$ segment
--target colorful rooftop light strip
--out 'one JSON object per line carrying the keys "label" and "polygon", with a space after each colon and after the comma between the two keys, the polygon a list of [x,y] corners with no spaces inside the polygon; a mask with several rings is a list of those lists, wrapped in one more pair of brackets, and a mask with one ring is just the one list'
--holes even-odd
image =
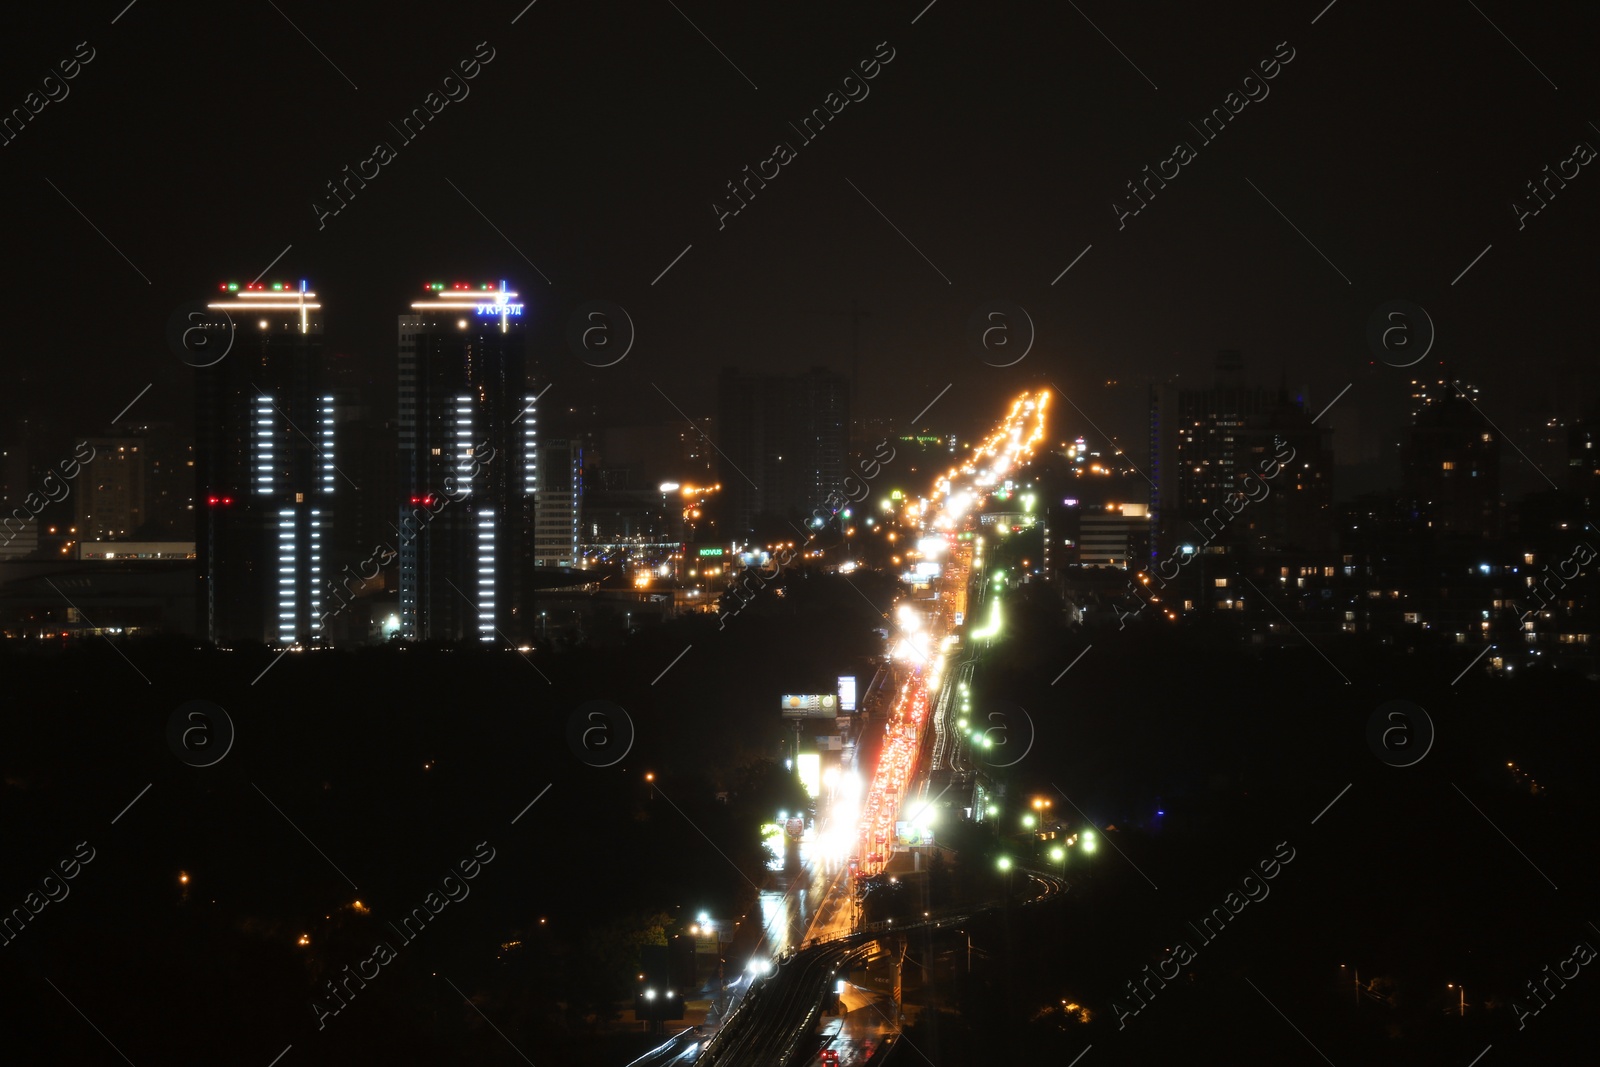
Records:
{"label": "colorful rooftop light strip", "polygon": [[300,332],[309,333],[309,310],[319,310],[323,306],[315,300],[317,294],[309,289],[307,281],[301,280],[297,290],[287,283],[248,283],[241,285],[235,282],[220,283],[219,289],[235,296],[235,302],[209,303],[207,308],[223,310],[244,308],[250,311],[265,310],[298,310],[300,314]]}
{"label": "colorful rooftop light strip", "polygon": [[499,317],[501,332],[507,332],[510,317],[521,317],[523,305],[513,302],[519,293],[509,290],[503,279],[496,287],[487,283],[477,289],[466,283],[453,283],[447,290],[443,283],[426,283],[423,288],[436,296],[436,300],[412,302],[410,306],[413,310],[445,309],[454,310],[472,310],[481,315]]}

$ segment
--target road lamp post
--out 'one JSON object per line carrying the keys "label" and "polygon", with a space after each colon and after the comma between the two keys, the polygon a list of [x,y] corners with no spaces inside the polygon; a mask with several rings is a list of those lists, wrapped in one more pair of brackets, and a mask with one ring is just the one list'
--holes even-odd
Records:
{"label": "road lamp post", "polygon": [[[1061,875],[1062,886],[1061,891],[1065,893],[1067,886],[1065,879],[1065,870],[1067,851],[1065,847],[1061,845],[1052,846],[1049,854],[1051,859],[1059,864]],[[1064,906],[1057,905],[1057,911],[1060,917],[1061,929],[1065,935],[1067,910]]]}
{"label": "road lamp post", "polygon": [[1465,1013],[1464,985],[1453,983],[1449,983],[1446,988],[1455,989],[1458,993],[1459,1015],[1463,1018]]}
{"label": "road lamp post", "polygon": [[723,943],[721,938],[722,924],[713,920],[707,911],[703,910],[697,914],[697,925],[691,928],[691,932],[709,933],[713,936],[716,955],[717,992],[715,1006],[719,1019],[724,1007],[725,992]]}
{"label": "road lamp post", "polygon": [[[1354,975],[1354,984],[1355,1002],[1358,1009],[1359,1007],[1361,991],[1361,986],[1359,978],[1359,968],[1351,968]],[[1340,969],[1346,969],[1346,965],[1341,964]]]}

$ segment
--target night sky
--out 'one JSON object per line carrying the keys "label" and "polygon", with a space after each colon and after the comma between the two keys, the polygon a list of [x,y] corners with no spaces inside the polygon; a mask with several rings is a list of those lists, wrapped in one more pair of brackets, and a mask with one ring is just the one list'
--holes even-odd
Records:
{"label": "night sky", "polygon": [[[626,308],[638,331],[628,359],[604,372],[614,379],[617,421],[675,417],[652,382],[692,415],[713,411],[714,372],[721,365],[847,371],[854,299],[871,314],[861,324],[861,414],[907,421],[950,382],[925,424],[970,433],[1021,386],[1056,383],[1086,415],[1062,409],[1061,432],[1094,434],[1088,419],[1138,452],[1144,447],[1143,383],[1176,374],[1209,385],[1213,352],[1238,347],[1260,384],[1286,381],[1314,413],[1353,382],[1328,417],[1342,464],[1361,460],[1403,418],[1410,371],[1373,364],[1367,318],[1379,304],[1401,298],[1426,308],[1445,373],[1483,388],[1482,407],[1511,436],[1532,419],[1574,416],[1596,396],[1590,304],[1600,180],[1586,165],[1521,230],[1512,203],[1581,141],[1598,147],[1592,4],[164,4],[143,0],[9,10],[2,40],[4,108],[41,89],[61,61],[94,54],[2,151],[12,380],[27,379],[9,403],[90,433],[152,381],[136,415],[189,419],[191,372],[166,348],[167,317],[182,303],[254,277],[291,245],[263,280],[310,280],[324,301],[329,350],[356,360],[380,398],[393,388],[395,318],[429,281],[508,279],[527,302],[540,353],[551,364],[574,361],[565,332],[577,305],[595,298]],[[1025,308],[1038,332],[1029,355],[1011,368],[988,367],[969,343],[969,318],[994,299]],[[425,130],[407,144],[392,127],[466,60],[492,54]],[[325,185],[388,141],[396,156],[319,230]],[[1126,183],[1170,156],[1180,140],[1196,154],[1139,214],[1121,220]],[[726,185],[788,143],[795,155],[746,207],[718,227]],[[1244,91],[1260,61],[1293,55],[1210,143],[1189,125]],[[806,143],[790,125],[835,93],[867,93]],[[843,83],[861,62],[892,53],[870,81]]]}

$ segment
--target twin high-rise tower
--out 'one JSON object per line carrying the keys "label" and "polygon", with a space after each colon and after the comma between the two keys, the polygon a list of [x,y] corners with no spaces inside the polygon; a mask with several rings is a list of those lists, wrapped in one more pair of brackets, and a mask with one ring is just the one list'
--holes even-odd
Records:
{"label": "twin high-rise tower", "polygon": [[193,349],[222,355],[197,369],[196,546],[200,585],[197,619],[203,636],[215,642],[256,641],[289,645],[320,642],[326,577],[324,550],[335,492],[336,468],[332,396],[324,391],[321,305],[303,281],[296,288],[281,284],[229,284],[194,328],[211,335]]}
{"label": "twin high-rise tower", "polygon": [[[566,440],[541,446],[522,305],[503,281],[496,286],[431,283],[398,321],[398,500],[392,539],[378,559],[398,559],[398,630],[403,639],[518,643],[530,636],[532,567],[575,567],[582,454]],[[204,328],[229,335],[210,350],[228,355],[199,371],[196,465],[202,635],[214,642],[260,641],[285,646],[323,644],[327,620],[374,576],[370,564],[359,574],[353,544],[335,555],[329,534],[334,508],[360,490],[336,467],[334,403],[322,357],[320,306],[307,286],[224,285],[225,297],[207,306],[218,316]]]}
{"label": "twin high-rise tower", "polygon": [[502,282],[497,289],[431,284],[428,298],[414,302],[399,322],[399,432],[400,484],[407,497],[400,519],[400,633],[410,639],[495,641],[503,633],[519,632],[527,615],[522,592],[531,562],[530,533],[538,472],[537,416],[527,374],[527,339],[522,326],[523,306]]}

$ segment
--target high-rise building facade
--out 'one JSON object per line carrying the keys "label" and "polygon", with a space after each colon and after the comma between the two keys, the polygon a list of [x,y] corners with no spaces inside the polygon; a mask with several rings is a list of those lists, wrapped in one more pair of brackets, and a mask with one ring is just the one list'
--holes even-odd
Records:
{"label": "high-rise building facade", "polygon": [[719,379],[716,442],[722,453],[719,478],[723,488],[727,533],[737,540],[748,540],[760,519],[795,522],[822,506],[833,492],[842,488],[849,467],[849,398],[846,378],[820,367],[798,375],[748,374],[726,368]]}
{"label": "high-rise building facade", "polygon": [[1253,471],[1271,490],[1262,500],[1252,501],[1238,517],[1236,542],[1257,551],[1272,552],[1329,550],[1335,543],[1336,516],[1332,484],[1333,466],[1332,429],[1316,425],[1304,406],[1282,391],[1275,407],[1267,414],[1250,420],[1239,440],[1241,462],[1240,489],[1260,493],[1254,482],[1244,483],[1244,471]]}
{"label": "high-rise building facade", "polygon": [[1586,509],[1600,499],[1600,408],[1590,410],[1589,414],[1573,423],[1568,432],[1566,489],[1578,497]]}
{"label": "high-rise building facade", "polygon": [[[1331,429],[1316,426],[1303,405],[1284,388],[1253,387],[1245,385],[1240,352],[1227,350],[1217,353],[1215,386],[1208,389],[1179,389],[1169,385],[1150,389],[1152,511],[1158,526],[1159,552],[1168,553],[1199,538],[1210,544],[1272,552],[1330,547],[1333,536]],[[1271,471],[1269,490],[1263,494],[1257,482],[1246,482],[1252,472]],[[1240,494],[1250,489],[1249,506],[1240,508]]]}
{"label": "high-rise building facade", "polygon": [[226,354],[197,370],[196,485],[196,550],[199,578],[198,626],[203,636],[221,645],[254,640],[288,647],[321,642],[324,595],[328,582],[322,551],[336,496],[336,466],[332,397],[326,392],[323,369],[321,305],[303,280],[297,287],[286,283],[228,283],[197,327],[217,335],[212,351]]}
{"label": "high-rise building facade", "polygon": [[94,451],[95,461],[78,481],[76,504],[76,524],[80,542],[128,540],[145,524],[148,450],[143,448],[145,442],[138,436],[121,437],[93,437],[86,440]]}
{"label": "high-rise building facade", "polygon": [[1243,385],[1240,353],[1230,349],[1216,354],[1216,383],[1213,389],[1185,389],[1177,392],[1176,418],[1170,428],[1176,443],[1177,504],[1180,515],[1188,520],[1210,513],[1225,497],[1237,490],[1238,479],[1250,468],[1243,454],[1248,424],[1273,413],[1279,404],[1280,390]]}
{"label": "high-rise building facade", "polygon": [[1413,382],[1414,420],[1406,433],[1402,454],[1405,494],[1421,519],[1433,530],[1469,538],[1492,539],[1500,535],[1500,436],[1475,407],[1477,389],[1469,384],[1463,388],[1447,381]]}
{"label": "high-rise building facade", "polygon": [[583,449],[580,441],[556,440],[538,446],[534,519],[534,565],[543,568],[577,568],[580,564],[579,532],[582,519],[583,483]]}
{"label": "high-rise building facade", "polygon": [[123,422],[107,434],[83,439],[95,458],[83,467],[72,496],[74,535],[79,542],[132,540],[141,541],[187,541],[193,538],[195,481],[192,444],[180,438],[175,426],[164,422]]}
{"label": "high-rise building facade", "polygon": [[538,413],[528,379],[528,341],[517,296],[501,282],[498,287],[437,283],[399,319],[399,479],[402,496],[399,524],[400,634],[409,640],[496,642],[529,636],[529,569],[533,561],[533,506],[539,486]]}

